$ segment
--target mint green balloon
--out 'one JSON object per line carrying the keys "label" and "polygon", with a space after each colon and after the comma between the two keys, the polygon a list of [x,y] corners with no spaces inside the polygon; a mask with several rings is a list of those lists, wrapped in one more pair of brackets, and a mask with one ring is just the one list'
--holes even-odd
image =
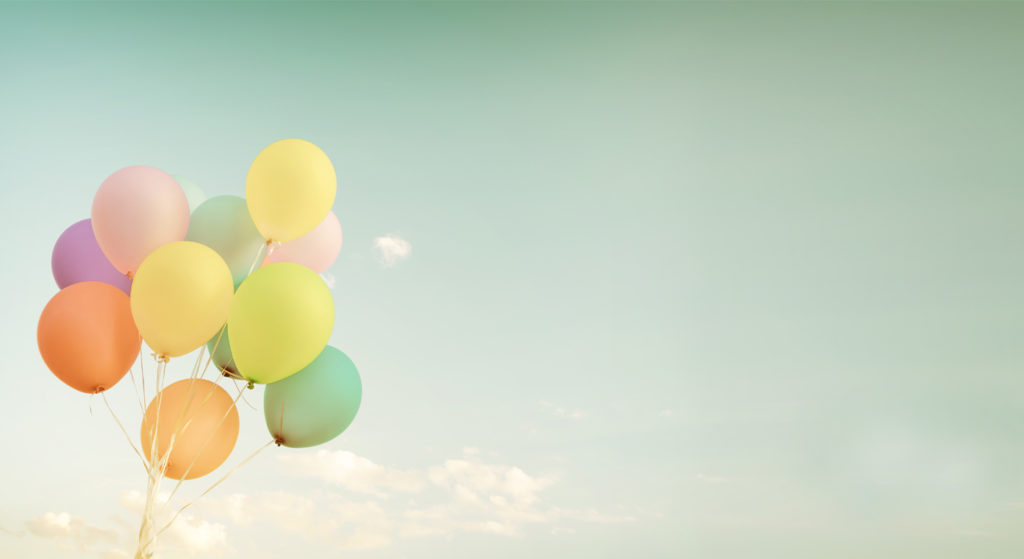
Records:
{"label": "mint green balloon", "polygon": [[213,364],[225,375],[241,379],[242,377],[236,368],[229,344],[227,327],[225,326],[218,335],[213,337],[207,344],[207,348],[211,355]]}
{"label": "mint green balloon", "polygon": [[341,434],[352,422],[360,406],[362,393],[362,386],[358,370],[346,354],[331,346],[327,346],[319,356],[307,367],[284,379],[267,385],[264,396],[264,411],[268,429],[278,443],[287,447],[300,448],[315,446],[329,441]]}
{"label": "mint green balloon", "polygon": [[211,248],[221,256],[230,268],[236,289],[247,276],[250,270],[258,268],[261,262],[255,262],[262,246],[265,242],[251,219],[245,200],[236,196],[225,195],[211,198],[202,203],[191,215],[186,240],[198,242]]}
{"label": "mint green balloon", "polygon": [[172,174],[171,176],[178,182],[185,194],[188,202],[190,212],[194,212],[207,198],[205,194],[197,184],[188,178]]}

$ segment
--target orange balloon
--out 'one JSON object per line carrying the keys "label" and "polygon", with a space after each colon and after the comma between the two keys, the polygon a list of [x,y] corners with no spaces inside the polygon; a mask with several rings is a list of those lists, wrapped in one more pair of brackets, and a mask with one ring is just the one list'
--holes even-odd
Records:
{"label": "orange balloon", "polygon": [[87,393],[99,393],[113,386],[129,371],[140,351],[141,339],[132,317],[129,297],[121,290],[104,282],[88,281],[73,284],[58,292],[46,305],[40,317],[37,330],[37,341],[42,358],[51,371],[61,380],[76,390]]}
{"label": "orange balloon", "polygon": [[141,427],[142,453],[148,457],[152,447],[152,431],[155,424],[158,456],[164,456],[174,435],[174,440],[164,475],[172,479],[193,479],[208,474],[220,466],[230,454],[237,440],[239,425],[239,415],[231,397],[223,388],[213,382],[200,379],[187,379],[173,383],[165,388],[152,400],[147,409]]}

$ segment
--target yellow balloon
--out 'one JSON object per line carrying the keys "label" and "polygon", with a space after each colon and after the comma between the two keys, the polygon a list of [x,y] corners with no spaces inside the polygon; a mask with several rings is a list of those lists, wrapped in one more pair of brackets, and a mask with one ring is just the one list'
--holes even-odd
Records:
{"label": "yellow balloon", "polygon": [[181,241],[165,244],[149,254],[139,267],[132,284],[130,299],[132,315],[142,337],[155,352],[170,357],[183,355],[201,346],[218,332],[227,319],[233,295],[233,281],[230,269],[221,257],[212,249],[196,242]]}
{"label": "yellow balloon", "polygon": [[333,204],[337,189],[337,178],[332,164],[327,155],[315,145],[307,141],[298,139],[285,139],[273,143],[259,153],[250,168],[246,181],[246,199],[253,221],[265,239],[281,243],[295,239],[311,231],[325,219]]}
{"label": "yellow balloon", "polygon": [[235,295],[227,321],[231,350],[237,371],[246,379],[259,383],[273,383],[294,374],[314,361],[326,346],[334,326],[334,305],[330,291],[322,279],[307,267],[293,263],[282,262],[265,265],[244,280]]}

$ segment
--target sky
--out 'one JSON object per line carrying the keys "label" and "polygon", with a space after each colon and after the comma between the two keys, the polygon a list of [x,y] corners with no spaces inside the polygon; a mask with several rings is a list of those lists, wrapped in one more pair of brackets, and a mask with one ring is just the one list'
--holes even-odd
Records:
{"label": "sky", "polygon": [[[1024,377],[1024,289],[1024,160],[1019,153],[1024,120],[1024,6],[1008,3],[200,3],[0,3],[0,202],[4,250],[2,343],[0,557],[129,557],[146,476],[101,400],[74,392],[45,369],[33,336],[40,311],[57,290],[48,264],[53,243],[67,226],[87,216],[98,184],[120,167],[145,163],[194,180],[209,195],[244,195],[245,172],[260,148],[288,136],[311,140],[331,157],[340,181],[334,209],[345,231],[341,256],[328,272],[337,313],[331,343],[351,356],[361,372],[365,395],[356,421],[337,440],[313,449],[268,448],[187,511],[163,537],[160,557],[515,557],[784,558],[805,557],[1010,558],[1024,554]],[[161,515],[192,499],[268,440],[258,387],[240,407],[241,436],[225,467],[187,485]],[[140,415],[131,385],[122,381],[108,396],[131,433]],[[187,356],[170,363],[171,379],[186,376],[193,362]]]}

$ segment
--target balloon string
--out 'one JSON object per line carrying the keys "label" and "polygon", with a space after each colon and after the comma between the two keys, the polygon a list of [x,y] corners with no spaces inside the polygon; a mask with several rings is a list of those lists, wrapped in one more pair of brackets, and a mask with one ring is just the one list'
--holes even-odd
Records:
{"label": "balloon string", "polygon": [[272,439],[258,449],[239,464],[191,501],[182,506],[174,515],[168,523],[157,532],[155,537],[157,537],[165,531],[170,528],[183,511],[210,492],[230,477],[269,446],[276,441]]}
{"label": "balloon string", "polygon": [[151,441],[147,473],[147,493],[140,526],[138,547],[135,555],[136,559],[150,559],[153,555],[156,539],[154,532],[154,517],[153,513],[159,490],[160,481],[166,469],[167,461],[158,459],[157,443],[159,419],[162,405],[162,380],[166,371],[167,359],[157,359],[156,391],[157,412],[150,429]]}
{"label": "balloon string", "polygon": [[[183,406],[175,423],[175,431],[172,433],[175,435],[179,434],[184,428],[184,426],[180,426],[180,422],[183,417],[185,412],[191,407],[197,385],[199,364],[204,353],[205,346],[202,347],[198,355],[191,374],[189,378],[192,381],[190,385],[189,392],[185,405]],[[213,395],[208,394],[202,405]],[[169,454],[173,445],[167,451]],[[218,339],[219,342],[219,334]],[[211,356],[212,359],[212,351]]]}
{"label": "balloon string", "polygon": [[150,427],[151,442],[149,455],[151,465],[155,462],[159,461],[158,443],[159,427],[162,405],[163,392],[162,389],[162,380],[166,367],[166,361],[157,360],[156,383],[156,394],[155,398],[157,403],[156,414]]}
{"label": "balloon string", "polygon": [[251,265],[247,274],[247,276],[252,274],[252,273],[256,268],[258,263],[266,256],[265,251],[269,251],[270,241],[266,243],[261,244],[257,251],[256,256]]}
{"label": "balloon string", "polygon": [[140,407],[141,412],[144,414],[144,410],[145,411],[142,398],[139,393],[138,385],[134,376],[133,367],[129,369],[129,375],[131,379],[133,386],[133,390],[136,395],[136,398]]}
{"label": "balloon string", "polygon": [[198,374],[200,364],[205,353],[206,348],[205,344],[200,346],[200,350],[196,357],[196,360],[193,366],[192,375],[191,373],[190,378],[196,378]]}
{"label": "balloon string", "polygon": [[[182,425],[182,421],[187,411],[192,408],[198,381],[193,379],[191,383],[186,401],[180,410],[177,419],[175,420],[174,427],[168,446],[163,455],[168,459],[173,450],[176,437],[184,431],[191,422],[191,418]],[[200,410],[214,395],[214,391],[208,391],[205,397],[196,410]]]}
{"label": "balloon string", "polygon": [[122,423],[110,405],[106,397],[105,392],[100,393],[105,404],[111,415],[124,435],[127,441],[142,463],[144,468],[148,469],[148,466],[140,451],[134,444]]}
{"label": "balloon string", "polygon": [[204,366],[202,371],[199,376],[199,378],[205,377],[205,373],[213,359],[213,356],[216,352],[223,337],[226,332],[226,325],[221,328],[215,339],[213,348],[210,349],[209,356]]}
{"label": "balloon string", "polygon": [[144,402],[147,401],[146,394],[145,376],[144,369],[142,353],[140,350],[139,356],[140,378],[142,386],[142,398]]}
{"label": "balloon string", "polygon": [[[198,383],[196,381],[205,376],[205,372],[209,365],[224,333],[224,327],[219,332],[201,374],[199,372],[199,366],[203,352],[202,348],[197,358],[190,380],[192,380],[187,399],[178,416],[172,436],[165,454],[168,458],[173,450],[178,435],[184,431],[191,422],[191,419],[183,424],[181,422],[187,410],[192,408]],[[227,416],[227,411],[207,441],[196,455],[183,476],[178,481],[168,500],[175,494],[203,451]],[[214,394],[210,391],[196,409],[201,409]]]}
{"label": "balloon string", "polygon": [[244,390],[243,392],[242,401],[246,403],[248,407],[249,407],[253,410],[256,410],[257,408],[245,398],[244,394]]}
{"label": "balloon string", "polygon": [[[232,402],[232,406],[228,407],[215,428],[211,430],[207,439],[199,450],[195,455],[192,461],[173,489],[168,498],[168,503],[176,493],[195,465],[206,448],[214,438],[240,397],[241,397],[245,390],[245,385],[239,391],[239,393]],[[210,393],[211,397],[213,393],[211,389]]]}

